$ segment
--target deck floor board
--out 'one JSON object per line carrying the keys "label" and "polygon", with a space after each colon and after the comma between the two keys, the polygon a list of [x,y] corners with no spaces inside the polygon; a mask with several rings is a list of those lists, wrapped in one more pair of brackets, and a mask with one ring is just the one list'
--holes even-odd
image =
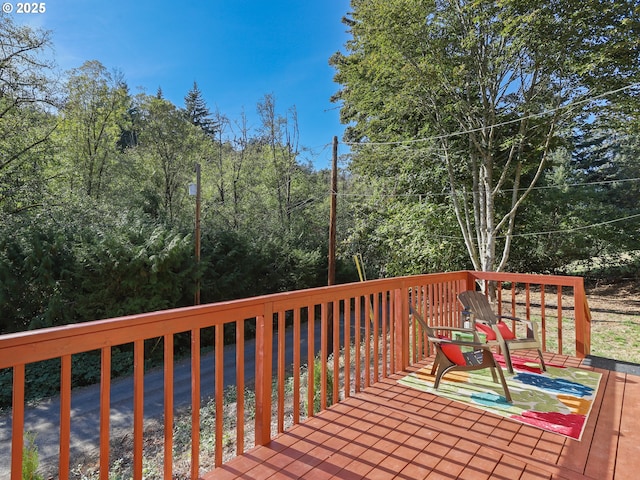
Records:
{"label": "deck floor board", "polygon": [[[640,469],[640,377],[623,373],[596,368],[602,375],[600,387],[581,442],[479,411],[461,404],[403,386],[397,382],[406,372],[382,380],[277,437],[265,446],[257,447],[204,475],[204,480],[262,478],[365,479],[486,479],[623,480],[636,478]],[[559,355],[550,355],[544,359],[550,363],[594,369],[575,358]],[[428,362],[411,367],[410,371],[426,366]]]}

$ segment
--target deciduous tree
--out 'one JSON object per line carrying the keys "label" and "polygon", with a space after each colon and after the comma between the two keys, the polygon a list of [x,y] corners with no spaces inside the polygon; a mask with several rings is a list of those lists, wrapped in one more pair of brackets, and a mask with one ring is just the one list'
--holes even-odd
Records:
{"label": "deciduous tree", "polygon": [[46,197],[45,168],[52,159],[50,145],[51,134],[56,127],[55,111],[57,103],[56,84],[53,74],[53,63],[45,57],[50,46],[49,33],[24,26],[17,26],[7,15],[0,15],[0,209],[8,213],[20,212],[41,205]]}
{"label": "deciduous tree", "polygon": [[142,161],[150,166],[149,193],[158,199],[157,210],[153,213],[158,217],[171,223],[178,219],[188,183],[192,180],[194,164],[202,161],[203,149],[207,141],[202,130],[189,122],[177,107],[165,99],[143,95],[138,99],[141,129],[138,137],[139,141],[136,153]]}
{"label": "deciduous tree", "polygon": [[131,102],[122,75],[117,72],[111,74],[99,61],[87,61],[80,67],[71,71],[67,85],[67,97],[62,113],[62,122],[60,138],[69,167],[69,176],[73,179],[78,177],[78,182],[72,181],[73,189],[79,181],[81,190],[89,197],[97,198],[106,193],[108,184],[117,175],[118,145],[128,109]]}
{"label": "deciduous tree", "polygon": [[[509,0],[496,1],[474,0],[353,0],[353,13],[345,19],[353,38],[346,43],[346,53],[336,53],[330,62],[337,68],[336,80],[344,86],[334,98],[342,103],[342,120],[349,125],[345,138],[354,144],[353,169],[362,175],[384,177],[400,174],[413,186],[422,175],[418,168],[407,172],[406,158],[412,162],[421,150],[421,170],[428,170],[434,178],[423,185],[436,186],[446,184],[470,259],[477,270],[502,270],[508,261],[518,210],[550,164],[551,155],[569,130],[589,118],[584,112],[597,82],[584,72],[600,67],[615,71],[604,56],[615,49],[605,46],[610,39],[615,41],[625,22],[636,23],[630,16],[634,2],[623,2],[626,8],[605,9],[611,3],[600,0],[587,1],[583,11],[575,3]],[[639,68],[635,45],[616,45],[625,52],[624,63],[628,71]],[[431,190],[422,193],[443,193]]]}

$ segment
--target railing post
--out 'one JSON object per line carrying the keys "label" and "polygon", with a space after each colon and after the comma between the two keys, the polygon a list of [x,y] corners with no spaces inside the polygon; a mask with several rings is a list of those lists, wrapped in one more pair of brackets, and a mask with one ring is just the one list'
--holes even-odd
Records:
{"label": "railing post", "polygon": [[475,279],[472,271],[468,271],[465,273],[467,273],[466,277],[464,281],[464,286],[465,290],[475,290]]}
{"label": "railing post", "polygon": [[394,290],[395,302],[394,300],[395,346],[395,357],[394,372],[405,370],[409,365],[409,322],[408,307],[409,303],[408,292],[406,288],[402,287]]}
{"label": "railing post", "polygon": [[255,374],[256,390],[255,441],[256,445],[265,445],[269,443],[271,439],[271,412],[272,390],[271,386],[272,380],[272,359],[273,353],[272,349],[273,335],[273,307],[272,303],[265,303],[264,315],[256,317],[256,376]]}
{"label": "railing post", "polygon": [[25,364],[20,363],[13,366],[13,388],[12,411],[12,419],[11,480],[22,480],[22,470],[24,435],[23,437],[24,427],[25,393]]}
{"label": "railing post", "polygon": [[576,357],[583,358],[590,354],[590,314],[586,297],[583,277],[575,280],[574,289],[574,303],[576,340]]}

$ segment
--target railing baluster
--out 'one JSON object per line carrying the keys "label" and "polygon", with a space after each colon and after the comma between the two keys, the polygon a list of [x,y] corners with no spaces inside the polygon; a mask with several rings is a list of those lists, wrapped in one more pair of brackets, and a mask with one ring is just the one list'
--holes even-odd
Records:
{"label": "railing baluster", "polygon": [[101,371],[100,394],[100,480],[108,480],[109,476],[110,462],[110,421],[111,391],[111,365],[112,355],[111,347],[103,347],[101,350]]}
{"label": "railing baluster", "polygon": [[355,354],[355,381],[354,390],[357,394],[361,389],[361,327],[362,305],[363,296],[357,296],[355,302],[354,336]]}
{"label": "railing baluster", "polygon": [[371,325],[372,321],[371,302],[371,298],[368,294],[367,299],[365,306],[365,312],[366,316],[365,321],[365,336],[364,341],[365,345],[364,374],[364,387],[366,388],[370,386],[371,364]]}
{"label": "railing baluster", "polygon": [[300,349],[294,347],[297,345],[301,345],[301,338],[300,325],[301,321],[300,316],[300,308],[295,308],[293,312],[293,339],[292,341],[294,346],[293,351],[293,423],[297,425],[300,421]]}
{"label": "railing baluster", "polygon": [[[411,287],[410,300],[409,320],[410,322],[409,329],[410,340],[414,353],[411,357],[412,364],[422,359],[423,353],[422,337],[420,330],[416,328],[415,323],[411,314],[412,311],[421,312],[423,300],[423,293],[421,287],[416,285]],[[421,315],[425,315],[422,311]]]}
{"label": "railing baluster", "polygon": [[374,297],[374,312],[373,319],[374,321],[373,328],[373,381],[374,383],[379,381],[379,347],[380,337],[379,333],[380,315],[380,294],[376,293]]}
{"label": "railing baluster", "polygon": [[[436,317],[436,306],[435,308],[436,300],[436,291],[435,284],[431,283],[428,286],[428,294],[427,317],[427,324],[437,326]],[[429,353],[430,355],[435,353],[435,349],[431,345]]]}
{"label": "railing baluster", "polygon": [[526,282],[526,293],[525,297],[526,299],[525,301],[526,305],[525,314],[525,318],[530,321],[531,313],[531,306],[530,301],[531,303],[530,292],[530,284]]}
{"label": "railing baluster", "polygon": [[381,325],[382,331],[381,335],[382,341],[382,377],[385,378],[388,376],[387,360],[388,350],[388,341],[387,328],[389,316],[388,311],[388,300],[389,292],[385,290],[382,297],[382,320]]}
{"label": "railing baluster", "polygon": [[164,337],[164,462],[164,478],[171,478],[173,473],[173,448],[174,398],[174,366],[173,335],[167,333]]}
{"label": "railing baluster", "polygon": [[396,333],[395,322],[392,316],[394,314],[396,306],[396,300],[392,290],[389,290],[389,341],[390,345],[389,354],[389,370],[391,374],[395,372],[394,366],[396,347],[395,337]]}
{"label": "railing baluster", "polygon": [[324,301],[321,305],[321,356],[320,367],[321,371],[320,378],[321,378],[320,385],[320,410],[323,410],[327,408],[327,393],[326,389],[327,379],[328,339],[328,318],[327,305]]}
{"label": "railing baluster", "polygon": [[351,391],[351,298],[346,298],[344,305],[344,382],[344,397],[349,399]]}
{"label": "railing baluster", "polygon": [[136,340],[134,343],[134,408],[133,431],[134,442],[133,449],[133,455],[134,459],[133,470],[134,480],[140,480],[143,478],[143,420],[144,384],[144,340]]}
{"label": "railing baluster", "polygon": [[[430,300],[429,293],[429,285],[426,284],[421,287],[422,289],[422,301],[421,305],[418,305],[419,312],[423,314],[428,319],[429,304]],[[418,330],[421,335],[421,339],[423,346],[423,358],[430,356],[430,347],[429,343],[427,339],[427,333],[418,328]]]}
{"label": "railing baluster", "polygon": [[341,351],[340,344],[340,300],[333,301],[333,315],[332,313],[333,325],[332,329],[333,337],[333,374],[332,403],[337,403],[339,400],[339,389],[340,385],[339,383],[340,355]]}
{"label": "railing baluster", "polygon": [[446,282],[446,304],[447,310],[448,324],[452,327],[458,327],[459,322],[459,318],[456,317],[454,313],[456,311],[455,304],[456,300],[453,282],[449,281],[450,282]]}
{"label": "railing baluster", "polygon": [[558,353],[561,354],[563,353],[563,339],[562,316],[562,286],[558,286],[557,291],[557,317],[558,339]]}
{"label": "railing baluster", "polygon": [[18,364],[13,366],[12,419],[12,446],[11,450],[12,454],[11,463],[11,480],[22,480],[22,463],[24,435],[24,416],[25,394],[25,364]]}
{"label": "railing baluster", "polygon": [[256,403],[255,436],[256,445],[265,445],[270,442],[271,438],[272,388],[271,387],[272,383],[273,339],[273,303],[265,303],[263,315],[257,316],[256,335]]}
{"label": "railing baluster", "polygon": [[278,380],[277,421],[277,429],[278,433],[284,432],[284,422],[285,380],[285,311],[281,311],[277,313],[278,319],[278,344],[277,348],[278,370],[277,376]]}
{"label": "railing baluster", "polygon": [[245,369],[244,356],[245,346],[244,341],[245,336],[244,319],[236,321],[236,379],[237,387],[236,391],[237,399],[236,406],[237,410],[236,415],[237,430],[236,435],[236,454],[240,455],[244,453],[245,411],[245,397],[244,393],[245,385]]}
{"label": "railing baluster", "polygon": [[442,321],[441,312],[442,308],[441,295],[441,285],[437,283],[434,287],[434,325],[441,326],[443,325]]}
{"label": "railing baluster", "polygon": [[200,329],[195,328],[191,332],[191,389],[192,397],[191,402],[192,406],[191,411],[192,420],[191,429],[191,478],[194,480],[199,477],[199,460],[200,438],[200,408],[201,404],[200,395],[200,373],[201,369],[200,340]]}
{"label": "railing baluster", "polygon": [[394,309],[393,320],[395,332],[395,356],[394,360],[393,373],[406,369],[410,363],[409,353],[407,348],[409,341],[409,325],[407,321],[409,317],[408,313],[409,301],[408,290],[406,286],[403,286],[394,290]]}
{"label": "railing baluster", "polygon": [[[62,355],[61,360],[60,400],[60,427],[59,450],[59,478],[63,479],[69,477],[70,458],[69,450],[70,440],[70,424],[71,402],[71,355]],[[107,463],[108,461],[108,445],[106,451]],[[101,437],[101,457],[103,453]]]}
{"label": "railing baluster", "polygon": [[310,305],[308,307],[308,337],[307,360],[307,416],[311,418],[314,414],[314,399],[315,391],[314,387],[315,349],[315,307]]}
{"label": "railing baluster", "polygon": [[540,293],[541,325],[541,336],[542,350],[546,352],[546,316],[545,293],[545,285],[541,283],[540,288]]}
{"label": "railing baluster", "polygon": [[222,465],[223,459],[223,438],[224,416],[224,324],[217,324],[215,327],[215,392],[215,444],[214,465],[217,467]]}

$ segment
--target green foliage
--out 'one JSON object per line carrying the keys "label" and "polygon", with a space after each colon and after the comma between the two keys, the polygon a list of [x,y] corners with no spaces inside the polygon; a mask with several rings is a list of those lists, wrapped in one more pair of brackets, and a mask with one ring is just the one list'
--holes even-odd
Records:
{"label": "green foliage", "polygon": [[[260,125],[250,129],[245,118],[235,123],[217,111],[212,118],[196,82],[185,98],[185,109],[178,108],[159,94],[131,96],[122,74],[109,71],[96,59],[69,71],[61,82],[49,82],[50,65],[41,58],[50,41],[46,33],[15,26],[10,17],[0,17],[0,41],[5,47],[0,76],[3,83],[0,110],[0,334],[95,320],[189,305],[193,303],[196,280],[200,280],[203,303],[321,285],[326,282],[327,174],[301,162],[297,118],[294,106],[281,115],[272,94],[259,101]],[[52,360],[26,365],[26,398],[33,400],[57,394],[60,381],[60,360]],[[186,194],[195,162],[202,163],[202,244],[200,264],[195,263],[193,224],[195,204]],[[72,386],[95,384],[100,374],[100,352],[89,352],[72,356]],[[112,350],[113,376],[125,374],[132,368],[132,345],[122,345]],[[10,406],[12,371],[0,371],[0,405]],[[151,362],[161,357],[160,340],[148,340],[146,356]],[[190,343],[178,335],[175,343],[177,356],[188,350]]]}
{"label": "green foliage", "polygon": [[159,220],[172,224],[177,223],[184,205],[187,192],[186,187],[191,178],[194,166],[206,153],[207,138],[201,128],[191,123],[181,110],[167,100],[150,96],[141,95],[136,99],[137,109],[139,114],[140,130],[138,136],[138,144],[132,152],[145,164],[150,175],[143,184],[150,195],[156,196],[153,202],[157,207],[157,211],[150,212]]}
{"label": "green foliage", "polygon": [[455,218],[449,207],[426,202],[411,202],[388,198],[379,209],[362,209],[359,218],[351,230],[352,234],[348,241],[350,254],[361,254],[372,278],[386,276],[395,276],[463,269],[469,267],[464,245],[455,227]]}
{"label": "green foliage", "polygon": [[25,440],[26,444],[23,449],[22,474],[22,480],[43,480],[43,476],[37,472],[39,465],[39,459],[38,448],[35,442],[36,435],[28,432],[25,435]]}
{"label": "green foliage", "polygon": [[74,261],[73,252],[64,233],[57,230],[46,218],[36,217],[33,223],[21,222],[8,222],[1,226],[0,245],[0,316],[1,320],[0,329],[3,333],[68,323],[72,318],[64,308],[68,286],[71,281]]}
{"label": "green foliage", "polygon": [[98,198],[108,193],[113,183],[118,177],[119,158],[117,144],[126,119],[125,115],[130,102],[128,91],[120,74],[110,74],[99,61],[86,61],[82,66],[70,72],[67,87],[67,97],[60,121],[60,128],[57,133],[59,143],[65,147],[62,155],[69,184],[72,190],[79,191],[90,197]]}
{"label": "green foliage", "polygon": [[124,215],[101,219],[100,224],[83,223],[89,219],[76,215],[74,211],[57,211],[50,217],[41,216],[25,222],[12,222],[6,226],[0,241],[0,310],[2,314],[2,331],[7,332],[112,317],[185,305],[190,303],[194,273],[192,236],[142,219]]}
{"label": "green foliage", "polygon": [[78,313],[88,316],[110,317],[163,309],[188,304],[191,298],[183,289],[193,277],[192,245],[190,236],[167,229],[163,226],[135,222],[119,224],[119,230],[92,232],[90,237],[84,239],[84,245],[91,248],[84,251],[80,262],[93,266],[93,268],[78,272],[76,277],[80,283],[83,295],[83,310]]}
{"label": "green foliage", "polygon": [[0,15],[0,43],[2,47],[0,54],[0,215],[28,210],[42,206],[50,197],[42,176],[45,169],[52,161],[50,136],[56,125],[55,118],[50,114],[51,106],[56,104],[56,93],[53,88],[54,83],[50,78],[53,74],[51,61],[44,58],[51,45],[48,33],[25,26],[16,26],[9,15]]}
{"label": "green foliage", "polygon": [[[322,363],[320,358],[316,358],[314,361],[313,376],[314,400],[314,412],[318,412],[321,411],[322,402],[321,401],[322,375]],[[331,368],[327,367],[327,376],[325,385],[326,393],[326,400],[327,408],[333,404],[333,376]]]}

